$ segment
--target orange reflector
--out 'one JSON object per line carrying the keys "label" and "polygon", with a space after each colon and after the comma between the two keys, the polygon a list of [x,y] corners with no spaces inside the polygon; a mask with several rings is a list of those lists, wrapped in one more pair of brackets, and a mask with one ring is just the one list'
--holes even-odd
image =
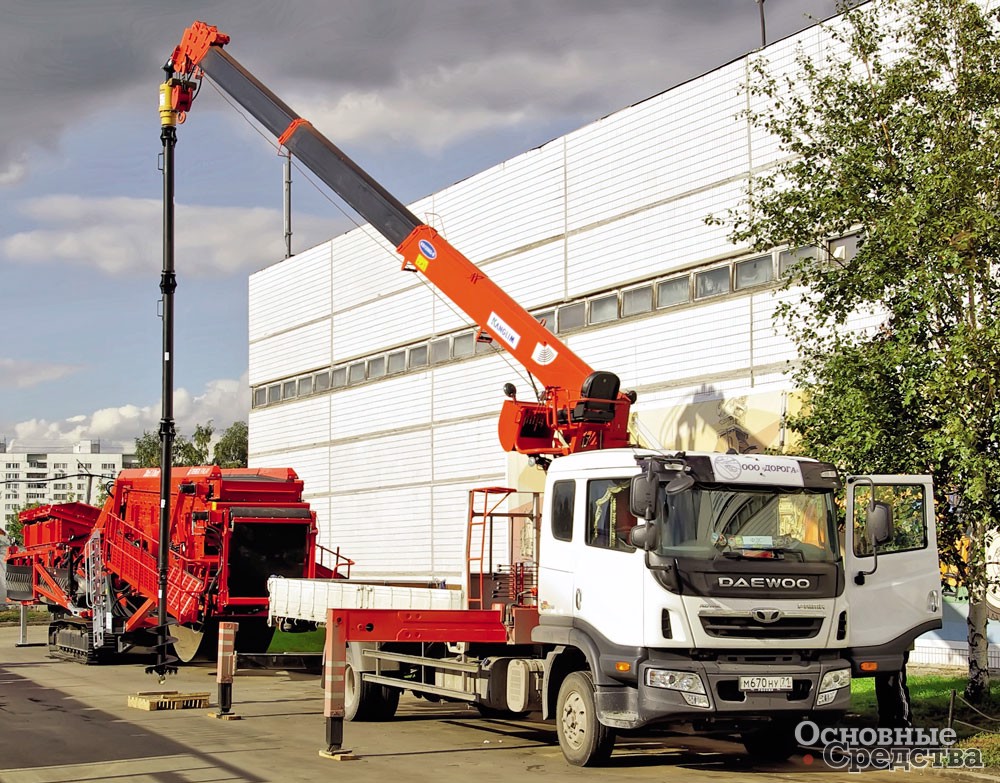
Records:
{"label": "orange reflector", "polygon": [[631,671],[631,664],[627,662],[620,661],[615,663],[615,667],[616,671],[624,673]]}
{"label": "orange reflector", "polygon": [[859,667],[861,671],[868,672],[874,672],[878,670],[878,663],[874,661],[865,661],[860,663]]}

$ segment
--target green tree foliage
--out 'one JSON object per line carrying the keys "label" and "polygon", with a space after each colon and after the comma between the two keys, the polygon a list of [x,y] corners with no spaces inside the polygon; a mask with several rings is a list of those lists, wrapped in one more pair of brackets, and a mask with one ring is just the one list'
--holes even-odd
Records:
{"label": "green tree foliage", "polygon": [[[176,467],[185,466],[193,466],[209,464],[209,446],[214,429],[211,421],[204,425],[197,424],[194,435],[190,440],[177,430],[172,445],[172,465]],[[135,438],[135,450],[138,467],[159,467],[161,462],[162,448],[159,433],[144,431],[142,436]]]}
{"label": "green tree foliage", "polygon": [[[1000,520],[1000,303],[1000,10],[968,0],[884,0],[849,10],[829,28],[835,43],[816,59],[801,51],[790,74],[779,77],[760,59],[748,84],[749,121],[778,137],[782,162],[752,179],[743,206],[728,216],[732,240],[762,249],[781,246],[813,248],[794,273],[805,295],[787,301],[782,313],[802,357],[795,377],[808,404],[794,423],[808,452],[861,472],[934,472],[944,542],[966,533],[972,544],[967,561],[956,561],[971,596],[969,698],[978,699],[988,690],[983,595],[986,585],[984,541]],[[855,258],[837,258],[828,251],[827,239],[859,230],[861,239]],[[847,319],[857,312],[870,314],[877,327],[853,328]]]}
{"label": "green tree foliage", "polygon": [[[225,467],[245,467],[247,463],[248,442],[246,422],[236,422],[223,432],[213,447],[212,442],[215,431],[213,424],[210,420],[205,424],[197,424],[193,436],[189,439],[178,432],[175,437],[172,450],[172,464],[176,467],[215,464]],[[141,467],[159,467],[162,449],[158,433],[145,432],[135,440],[135,449],[137,464]]]}
{"label": "green tree foliage", "polygon": [[213,453],[213,463],[225,468],[246,467],[248,462],[248,423],[241,421],[236,421],[220,437],[215,445]]}
{"label": "green tree foliage", "polygon": [[22,532],[23,526],[19,518],[19,514],[24,511],[39,507],[42,503],[33,502],[29,502],[12,511],[7,513],[5,517],[4,529],[11,544],[23,544],[23,536]]}

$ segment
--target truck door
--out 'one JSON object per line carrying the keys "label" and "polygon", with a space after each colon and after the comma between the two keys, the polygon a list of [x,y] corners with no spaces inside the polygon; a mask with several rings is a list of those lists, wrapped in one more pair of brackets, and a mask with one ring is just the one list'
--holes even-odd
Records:
{"label": "truck door", "polygon": [[[846,570],[846,596],[848,600],[848,655],[852,661],[855,675],[870,675],[877,671],[897,671],[914,639],[922,633],[941,627],[942,609],[932,481],[930,476],[906,475],[848,476],[847,486],[844,558]],[[893,513],[889,540],[878,546],[875,553],[866,531],[866,517],[874,493],[874,501],[887,504]]]}
{"label": "truck door", "polygon": [[585,482],[584,495],[585,506],[582,515],[582,534],[576,544],[576,560],[574,572],[573,613],[580,627],[591,627],[608,641],[616,645],[639,646],[643,645],[643,577],[645,570],[642,550],[638,551],[628,543],[628,534],[638,521],[629,511],[629,486],[631,477],[616,478],[590,478]]}

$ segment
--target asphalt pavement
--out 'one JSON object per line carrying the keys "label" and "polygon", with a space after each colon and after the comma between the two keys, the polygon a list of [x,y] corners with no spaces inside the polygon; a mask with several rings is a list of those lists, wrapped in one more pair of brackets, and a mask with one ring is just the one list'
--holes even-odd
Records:
{"label": "asphalt pavement", "polygon": [[[249,783],[333,780],[454,783],[543,780],[547,783],[578,782],[583,777],[596,781],[797,781],[809,776],[825,783],[860,779],[858,775],[826,768],[820,760],[800,755],[783,764],[753,765],[740,744],[692,736],[655,733],[621,737],[608,767],[579,770],[564,763],[552,726],[536,720],[486,720],[464,704],[432,703],[404,694],[396,718],[388,723],[345,723],[345,744],[359,758],[340,762],[319,755],[326,748],[322,692],[317,675],[285,672],[237,672],[233,688],[234,711],[242,720],[220,721],[208,715],[217,711],[214,666],[186,666],[161,685],[142,663],[90,666],[50,659],[44,645],[17,647],[18,627],[0,628],[0,783],[76,783],[106,781],[117,783],[163,783],[241,781]],[[145,711],[128,706],[129,695],[158,690],[211,694],[210,708]],[[928,773],[868,772],[861,777],[867,783],[920,776],[940,780]],[[28,642],[43,643],[46,629],[32,626]]]}

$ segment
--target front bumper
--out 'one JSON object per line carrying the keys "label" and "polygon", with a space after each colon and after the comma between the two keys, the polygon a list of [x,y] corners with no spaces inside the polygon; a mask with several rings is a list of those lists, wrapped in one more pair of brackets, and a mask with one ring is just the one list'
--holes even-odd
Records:
{"label": "front bumper", "polygon": [[[825,674],[834,670],[851,668],[848,661],[837,658],[805,662],[792,655],[784,662],[780,656],[769,656],[767,663],[757,663],[749,656],[742,660],[699,661],[651,658],[640,664],[638,686],[605,686],[597,688],[597,704],[602,724],[621,728],[637,728],[648,724],[668,722],[708,722],[741,724],[764,719],[800,719],[807,716],[833,718],[847,710],[850,700],[850,687],[840,687],[818,704],[819,687]],[[700,676],[708,706],[691,706],[680,691],[646,685],[646,669],[659,669],[691,672]],[[754,693],[742,692],[739,687],[740,677],[749,675],[792,676],[792,691]]]}

